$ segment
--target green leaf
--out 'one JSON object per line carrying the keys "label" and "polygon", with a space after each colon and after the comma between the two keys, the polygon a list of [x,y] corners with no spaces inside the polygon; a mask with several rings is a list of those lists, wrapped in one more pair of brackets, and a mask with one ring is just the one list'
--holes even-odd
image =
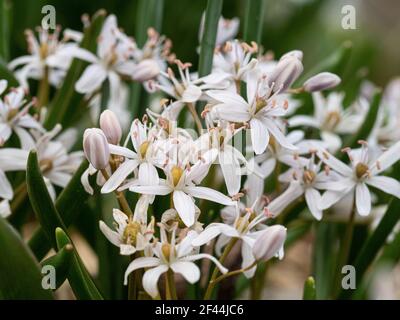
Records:
{"label": "green leaf", "polygon": [[373,262],[383,245],[384,245],[387,238],[390,233],[399,220],[400,218],[400,199],[396,198],[393,198],[390,203],[388,208],[384,216],[375,230],[365,243],[357,257],[354,264],[355,268],[357,271],[357,281],[362,278],[369,265]]}
{"label": "green leaf", "polygon": [[301,84],[309,78],[321,72],[331,72],[341,76],[344,74],[345,68],[351,54],[353,46],[350,41],[345,41],[338,49],[325,59],[323,60],[308,72],[301,77],[295,84]]}
{"label": "green leaf", "polygon": [[[78,59],[74,59],[69,69],[63,82],[63,84],[57,92],[53,100],[50,104],[47,117],[44,124],[47,129],[50,129],[58,123],[66,127],[79,112],[79,108],[87,107],[84,103],[82,104],[83,95],[80,94],[75,91],[75,84],[82,73],[87,63]],[[95,51],[97,39],[105,18],[106,12],[103,10],[99,10],[93,17],[90,26],[84,31],[84,35],[81,44],[81,48],[91,51]]]}
{"label": "green leaf", "polygon": [[50,265],[54,267],[56,271],[56,288],[59,288],[63,284],[67,277],[70,267],[71,261],[73,257],[73,245],[68,244],[61,248],[56,254],[41,262],[42,267]]}
{"label": "green leaf", "polygon": [[10,47],[10,22],[11,6],[11,2],[8,0],[0,0],[0,60],[3,60],[5,62],[9,61]]}
{"label": "green leaf", "polygon": [[221,15],[223,0],[208,0],[205,15],[203,35],[201,41],[199,64],[198,73],[199,71],[199,77],[206,76],[211,72],[214,52],[215,48],[218,26],[218,22]]}
{"label": "green leaf", "polygon": [[136,26],[135,39],[139,47],[141,47],[145,44],[147,37],[147,32],[148,28],[152,27],[159,32],[161,31],[163,11],[164,4],[164,0],[139,0],[138,3],[136,19]]}
{"label": "green leaf", "polygon": [[306,281],[305,281],[303,293],[303,300],[316,300],[316,289],[315,282],[314,278],[310,276],[311,277],[308,277]]}
{"label": "green leaf", "polygon": [[[82,300],[103,300],[103,298],[86,268],[84,265],[75,249],[73,249],[73,252],[70,266],[67,277],[73,291],[77,299]],[[73,246],[71,241],[66,233],[60,228],[56,228],[55,235],[58,249],[60,250],[66,246],[70,245]]]}
{"label": "green leaf", "polygon": [[[56,200],[55,205],[56,209],[59,213],[65,226],[67,227],[71,225],[82,210],[87,199],[88,199],[89,195],[82,186],[81,177],[88,166],[87,160],[83,160],[81,164],[67,185]],[[48,241],[43,228],[39,227],[28,242],[29,246],[39,260],[43,258],[50,249],[51,245]],[[91,177],[91,181],[96,177]]]}
{"label": "green leaf", "polygon": [[40,169],[36,151],[32,150],[29,154],[27,164],[26,179],[27,177],[27,188],[30,201],[33,209],[48,239],[52,244],[55,249],[57,247],[54,234],[54,230],[59,227],[66,229],[64,224],[55,207],[49,194]]}
{"label": "green leaf", "polygon": [[[363,140],[367,140],[375,124],[377,117],[382,96],[382,90],[377,89],[374,94],[372,98],[368,112],[366,115],[362,125],[356,134],[352,135],[348,140],[344,142],[344,146],[352,148],[358,148],[358,141]],[[340,158],[344,159],[342,158],[346,155],[342,152]]]}
{"label": "green leaf", "polygon": [[44,299],[48,300],[53,298],[51,291],[45,290],[41,287],[42,276],[38,264],[33,255],[24,243],[17,232],[4,218],[0,217],[0,300],[11,299]]}
{"label": "green leaf", "polygon": [[265,13],[264,14],[265,6],[265,0],[246,0],[246,4],[244,24],[244,41],[249,42],[254,41],[259,44],[261,43],[262,32],[263,26],[263,20]]}
{"label": "green leaf", "polygon": [[0,79],[3,79],[8,81],[8,86],[11,87],[17,87],[19,86],[19,82],[18,81],[15,77],[13,73],[8,69],[6,64],[2,61],[0,59]]}

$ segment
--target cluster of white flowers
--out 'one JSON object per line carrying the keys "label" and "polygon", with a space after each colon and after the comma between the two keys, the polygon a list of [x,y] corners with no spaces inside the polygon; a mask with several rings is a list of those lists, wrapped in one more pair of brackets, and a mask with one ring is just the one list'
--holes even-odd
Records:
{"label": "cluster of white flowers", "polygon": [[[127,138],[121,145],[122,131],[117,116],[107,109],[100,117],[100,128],[87,129],[84,138],[84,151],[91,164],[82,180],[87,190],[92,191],[87,179],[87,175],[100,171],[98,182],[102,193],[115,192],[120,195],[126,190],[140,195],[133,213],[114,209],[115,231],[100,221],[100,228],[108,239],[119,248],[122,255],[136,255],[125,273],[125,283],[131,272],[144,267],[143,286],[147,293],[154,298],[159,296],[157,284],[160,275],[167,272],[179,273],[191,284],[200,279],[199,267],[192,261],[204,258],[214,261],[222,274],[228,271],[212,254],[202,253],[201,247],[218,237],[214,249],[217,257],[233,243],[240,239],[243,271],[248,278],[253,276],[258,262],[276,256],[282,258],[287,229],[281,225],[271,225],[276,217],[294,202],[303,197],[311,214],[318,220],[322,219],[324,210],[331,207],[344,198],[351,203],[355,202],[355,209],[361,216],[370,214],[372,200],[369,187],[373,187],[400,198],[400,182],[381,174],[400,158],[400,143],[381,142],[382,131],[394,128],[393,119],[383,114],[372,138],[374,142],[374,156],[369,158],[368,142],[360,141],[362,148],[355,150],[344,149],[349,154],[350,166],[339,160],[332,154],[343,148],[343,136],[356,133],[362,124],[368,109],[368,100],[364,98],[346,109],[342,106],[343,94],[334,92],[325,97],[320,91],[333,88],[341,82],[338,76],[325,72],[314,76],[295,89],[291,87],[303,71],[302,52],[297,50],[289,52],[276,61],[260,54],[257,45],[228,39],[224,35],[232,36],[229,23],[220,21],[218,39],[223,39],[216,47],[212,72],[201,78],[189,71],[191,64],[174,59],[165,71],[160,69],[158,77],[148,83],[148,89],[165,93],[170,100],[161,100],[162,109],[160,113],[149,110],[142,120],[136,119],[132,122]],[[312,92],[315,112],[313,116],[294,113],[298,103],[292,95],[301,92]],[[200,208],[207,207],[195,199],[207,200],[226,206],[221,211],[219,222],[209,220]],[[267,197],[264,193],[264,185],[271,173],[277,173],[277,191]],[[170,199],[170,208],[156,215],[155,197]],[[316,128],[316,138],[307,139],[305,131],[291,128]],[[189,127],[197,126],[197,132],[178,125],[181,119]],[[391,102],[384,112],[396,112]],[[97,75],[97,82],[106,77]],[[281,168],[287,168],[286,172],[280,173]],[[179,77],[172,69],[175,65]],[[206,181],[208,186],[200,186]]]}
{"label": "cluster of white flowers", "polygon": [[[41,117],[34,110],[35,100],[26,100],[24,88],[28,88],[28,79],[41,79],[46,76],[52,85],[60,86],[73,57],[89,63],[74,88],[100,110],[104,84],[109,83],[108,109],[100,114],[99,128],[86,129],[83,136],[84,153],[90,164],[80,180],[88,193],[95,193],[88,176],[97,174],[96,182],[103,194],[115,192],[121,208],[113,211],[115,224],[112,228],[100,220],[100,228],[109,241],[120,249],[120,254],[133,256],[125,275],[125,284],[133,271],[145,269],[141,285],[152,298],[159,298],[158,281],[162,274],[180,273],[190,284],[199,281],[201,275],[196,260],[209,259],[217,265],[210,284],[217,280],[218,273],[226,274],[228,270],[222,263],[234,245],[239,244],[242,260],[242,272],[249,278],[253,277],[258,263],[276,257],[282,258],[287,231],[285,226],[276,223],[277,216],[288,211],[293,203],[304,201],[313,217],[322,220],[324,211],[343,203],[361,216],[369,215],[374,202],[372,190],[377,189],[400,198],[400,182],[383,174],[400,158],[400,113],[399,80],[388,87],[374,128],[366,141],[359,141],[360,149],[349,149],[344,143],[345,137],[357,133],[367,114],[370,97],[367,92],[350,107],[343,107],[343,93],[333,92],[326,95],[320,91],[335,88],[341,81],[337,75],[327,72],[317,74],[300,84],[298,80],[303,71],[303,53],[297,49],[289,52],[276,61],[270,54],[263,54],[256,43],[249,44],[234,38],[238,29],[238,19],[231,21],[221,18],[211,74],[201,77],[189,71],[193,64],[182,62],[171,53],[171,42],[150,28],[146,44],[141,48],[118,27],[115,16],[109,15],[105,21],[99,37],[96,55],[79,47],[83,34],[71,31],[64,32],[64,40],[58,41],[60,29],[52,34],[39,29],[39,43],[31,31],[27,32],[30,55],[18,58],[10,63],[21,83],[21,87],[6,91],[7,83],[0,80],[0,187],[0,214],[10,214],[9,202],[13,197],[13,190],[5,172],[25,170],[29,150],[36,147],[44,177],[48,180],[49,190],[55,196],[54,185],[64,188],[82,159],[82,152],[67,153],[73,142],[71,130],[60,134],[59,124],[51,131],[44,130]],[[161,112],[148,109],[143,117],[130,122],[126,104],[127,82],[140,81],[150,93],[157,92],[168,99],[160,99]],[[314,105],[314,114],[300,114],[298,93],[312,94]],[[126,191],[139,195],[133,211],[125,197]],[[20,148],[9,148],[6,144],[14,132],[19,139]],[[349,163],[339,160],[340,151],[348,154]],[[123,127],[128,118],[130,129],[125,139]],[[274,183],[274,191],[265,194],[265,186]],[[221,213],[211,217],[210,208]],[[204,246],[211,243],[215,245],[206,251]]]}

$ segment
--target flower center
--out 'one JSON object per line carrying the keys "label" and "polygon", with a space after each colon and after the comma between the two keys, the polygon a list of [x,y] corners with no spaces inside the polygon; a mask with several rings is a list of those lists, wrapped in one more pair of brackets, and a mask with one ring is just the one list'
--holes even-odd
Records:
{"label": "flower center", "polygon": [[171,170],[171,174],[174,186],[176,186],[179,182],[183,173],[183,171],[180,167],[176,166],[174,166]]}
{"label": "flower center", "polygon": [[255,110],[256,109],[255,113],[256,113],[266,106],[267,104],[266,100],[258,98],[256,100],[256,106]]}
{"label": "flower center", "polygon": [[47,57],[49,53],[49,48],[47,43],[45,42],[41,44],[39,50],[39,55],[41,59],[41,60],[45,60]]}
{"label": "flower center", "polygon": [[357,178],[361,179],[362,178],[368,173],[369,169],[368,165],[365,164],[360,162],[360,163],[357,164],[355,170]]}
{"label": "flower center", "polygon": [[309,170],[305,170],[303,174],[303,180],[305,184],[311,184],[313,183],[316,176],[316,173],[313,171]]}
{"label": "flower center", "polygon": [[247,227],[249,224],[249,222],[247,218],[245,217],[240,217],[237,222],[237,223],[236,227],[239,232],[243,232]]}
{"label": "flower center", "polygon": [[50,159],[41,159],[39,163],[42,173],[45,173],[51,170],[53,166],[52,160]]}
{"label": "flower center", "polygon": [[323,127],[330,131],[334,129],[338,124],[340,121],[341,117],[339,113],[340,112],[334,111],[333,112],[329,112],[326,117],[324,122]]}
{"label": "flower center", "polygon": [[149,141],[146,141],[142,143],[139,148],[139,152],[141,156],[141,158],[145,158],[148,148],[150,144]]}
{"label": "flower center", "polygon": [[162,253],[164,257],[167,261],[170,259],[171,249],[172,251],[171,246],[169,243],[163,243],[161,249]]}
{"label": "flower center", "polygon": [[139,233],[140,229],[140,225],[138,222],[132,221],[128,223],[128,224],[125,228],[123,234],[123,239],[126,244],[136,245],[137,234]]}
{"label": "flower center", "polygon": [[10,110],[7,115],[7,121],[11,121],[18,113],[19,112],[18,108],[14,108],[10,109]]}

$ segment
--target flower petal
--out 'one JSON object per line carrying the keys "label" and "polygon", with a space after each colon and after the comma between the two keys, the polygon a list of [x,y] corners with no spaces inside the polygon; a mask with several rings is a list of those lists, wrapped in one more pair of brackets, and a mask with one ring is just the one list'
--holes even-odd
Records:
{"label": "flower petal", "polygon": [[113,191],[118,188],[129,175],[135,170],[139,163],[137,160],[128,160],[121,164],[118,168],[110,177],[103,186],[101,190],[102,193],[108,193]]}
{"label": "flower petal", "polygon": [[187,186],[184,190],[188,193],[194,197],[211,201],[225,205],[231,206],[236,204],[236,202],[232,200],[231,199],[220,192],[212,189],[211,188],[196,186]]}
{"label": "flower petal", "polygon": [[90,64],[85,70],[80,79],[76,82],[75,87],[76,91],[80,93],[91,93],[95,91],[103,83],[107,76],[107,73],[103,66],[96,64]]}
{"label": "flower petal", "polygon": [[254,150],[257,155],[263,153],[266,149],[268,145],[269,141],[269,133],[267,129],[261,121],[255,118],[254,118],[250,120],[251,139],[252,143],[252,145]]}
{"label": "flower petal", "polygon": [[369,185],[370,185],[387,193],[397,197],[398,198],[400,198],[400,182],[395,179],[390,177],[380,176],[372,176],[372,177],[366,180],[365,182]]}
{"label": "flower petal", "polygon": [[160,276],[168,270],[168,266],[164,265],[160,265],[152,269],[146,271],[143,276],[143,287],[148,294],[153,298],[156,298],[159,294],[157,284],[160,277]]}
{"label": "flower petal", "polygon": [[198,281],[200,277],[200,269],[193,262],[185,261],[179,261],[172,263],[170,266],[173,271],[182,275],[188,282],[192,284]]}
{"label": "flower petal", "polygon": [[148,268],[152,267],[159,266],[161,262],[160,259],[153,257],[139,257],[131,262],[127,268],[124,278],[124,283],[126,286],[128,282],[128,278],[129,274],[135,270],[143,268]]}
{"label": "flower petal", "polygon": [[367,216],[370,213],[371,209],[371,196],[368,188],[365,183],[358,183],[356,186],[356,207],[359,214],[363,216]]}
{"label": "flower petal", "polygon": [[195,207],[193,199],[188,195],[184,192],[179,190],[175,190],[173,193],[173,200],[174,206],[178,213],[184,224],[189,227],[193,225],[195,221]]}
{"label": "flower petal", "polygon": [[322,218],[322,211],[323,210],[319,209],[321,199],[321,195],[320,194],[316,189],[312,188],[307,188],[305,191],[305,197],[307,205],[311,213],[317,220],[321,220]]}

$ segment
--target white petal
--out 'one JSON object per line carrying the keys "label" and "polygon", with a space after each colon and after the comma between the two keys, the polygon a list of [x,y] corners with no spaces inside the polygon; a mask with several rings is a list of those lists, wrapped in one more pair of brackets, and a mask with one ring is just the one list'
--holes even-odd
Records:
{"label": "white petal", "polygon": [[268,145],[269,141],[269,134],[267,129],[260,120],[254,118],[250,120],[251,139],[252,143],[252,145],[254,150],[257,155],[263,153],[266,149]]}
{"label": "white petal", "polygon": [[319,149],[317,152],[318,157],[326,164],[333,169],[339,173],[345,176],[352,176],[353,172],[353,170],[348,166],[344,163],[326,151]]}
{"label": "white petal", "polygon": [[101,65],[97,64],[92,64],[87,67],[82,75],[78,81],[76,82],[75,87],[76,91],[80,93],[91,93],[101,86],[101,85],[105,80],[107,76],[107,72]]}
{"label": "white petal", "polygon": [[0,198],[11,200],[13,196],[13,189],[6,176],[4,172],[0,170]]}
{"label": "white petal", "polygon": [[173,193],[173,200],[174,206],[178,213],[184,224],[189,227],[193,225],[195,221],[195,207],[193,199],[188,195],[184,192],[179,190],[175,190]]}
{"label": "white petal", "polygon": [[17,135],[19,139],[21,144],[21,148],[25,150],[30,150],[34,148],[35,147],[35,143],[34,140],[30,134],[24,129],[17,126],[18,127],[14,127],[14,130]]}
{"label": "white petal", "polygon": [[182,101],[184,102],[191,103],[196,102],[201,97],[202,93],[201,89],[197,86],[193,85],[189,85],[185,90],[183,93],[182,97]]}
{"label": "white petal", "polygon": [[195,246],[201,246],[207,243],[222,233],[221,232],[220,224],[216,224],[214,225],[210,225],[204,230],[192,241],[192,245]]}
{"label": "white petal", "polygon": [[139,257],[131,262],[128,267],[125,273],[124,280],[124,282],[125,286],[128,282],[128,278],[129,274],[135,270],[143,268],[147,268],[152,267],[159,266],[161,262],[160,259],[153,257]]}
{"label": "white petal", "polygon": [[200,270],[193,262],[185,261],[179,261],[172,263],[170,266],[173,271],[182,275],[188,282],[192,284],[198,281],[200,277]]}
{"label": "white petal", "polygon": [[152,164],[145,162],[141,164],[140,163],[138,177],[140,186],[141,185],[158,185],[159,183],[159,177],[156,168]]}
{"label": "white petal", "polygon": [[190,261],[194,261],[205,258],[210,260],[215,263],[218,268],[220,271],[220,272],[224,274],[228,272],[228,269],[223,266],[216,258],[208,254],[207,254],[201,253],[203,254],[197,254],[188,256],[181,259],[182,260]]}
{"label": "white petal", "polygon": [[103,221],[99,221],[99,225],[100,229],[106,238],[114,245],[119,247],[121,243],[120,237],[118,233],[107,226]]}
{"label": "white petal", "polygon": [[329,190],[324,193],[321,198],[320,205],[320,209],[323,210],[330,208],[332,206],[339,201],[344,197],[345,197],[349,190],[345,189],[347,190],[341,191],[331,191]]}
{"label": "white petal", "polygon": [[262,120],[264,124],[280,145],[288,149],[292,150],[296,150],[297,148],[292,144],[291,144],[276,124],[271,120],[267,118],[263,118]]}
{"label": "white petal", "polygon": [[0,201],[0,217],[7,218],[10,214],[11,216],[11,209],[8,200],[4,200]]}
{"label": "white petal", "polygon": [[302,126],[306,126],[318,128],[319,126],[319,124],[317,120],[309,116],[299,115],[295,116],[294,116],[288,120],[290,128],[291,127]]}
{"label": "white petal", "polygon": [[121,164],[118,168],[111,176],[103,186],[101,190],[102,193],[108,193],[113,191],[118,188],[129,175],[135,170],[139,163],[137,160],[128,160]]}
{"label": "white petal", "polygon": [[206,187],[193,186],[191,187],[187,186],[184,190],[188,193],[194,197],[211,201],[225,205],[229,205],[229,206],[237,204],[235,203],[237,202],[231,200],[231,199],[220,192]]}
{"label": "white petal", "polygon": [[224,178],[229,195],[233,196],[239,192],[240,188],[241,178],[240,165],[236,159],[235,159],[233,154],[229,149],[225,151],[221,151],[219,155],[219,159],[220,165]]}
{"label": "white petal", "polygon": [[360,215],[365,216],[369,214],[371,210],[371,196],[368,188],[365,183],[358,183],[356,187],[356,203],[357,211]]}
{"label": "white petal", "polygon": [[307,188],[305,191],[305,196],[306,202],[311,213],[317,220],[321,220],[322,218],[322,210],[319,209],[320,205],[321,197],[320,193],[315,189],[313,188]]}
{"label": "white petal", "polygon": [[129,149],[124,147],[111,144],[109,144],[109,149],[111,154],[118,155],[128,158],[135,159],[137,158],[137,154]]}
{"label": "white petal", "polygon": [[379,164],[374,166],[371,170],[372,174],[376,174],[384,171],[400,159],[400,141],[399,141],[382,154],[375,162]]}
{"label": "white petal", "polygon": [[[253,257],[252,249],[247,243],[243,241],[242,244],[241,250],[242,256],[242,262],[241,267],[244,268],[248,267],[253,264],[253,263],[255,260],[254,255]],[[252,278],[254,275],[256,270],[256,266],[255,266],[249,270],[248,270],[243,274],[247,277],[245,278]]]}
{"label": "white petal", "polygon": [[295,181],[289,184],[289,186],[283,193],[273,200],[271,202],[268,206],[268,208],[274,216],[278,215],[289,205],[301,195],[303,194],[303,189],[300,184],[296,181]]}
{"label": "white petal", "polygon": [[157,284],[160,277],[160,276],[168,270],[168,266],[164,265],[160,265],[152,269],[146,271],[143,276],[143,287],[148,294],[153,298],[156,298],[159,294]]}
{"label": "white petal", "polygon": [[365,182],[370,185],[387,193],[397,197],[398,198],[400,198],[400,182],[395,179],[390,177],[380,176],[372,176],[372,177],[366,180]]}
{"label": "white petal", "polygon": [[173,191],[169,186],[165,185],[155,185],[153,186],[131,186],[129,189],[130,191],[142,194],[155,195],[166,195],[172,192]]}

